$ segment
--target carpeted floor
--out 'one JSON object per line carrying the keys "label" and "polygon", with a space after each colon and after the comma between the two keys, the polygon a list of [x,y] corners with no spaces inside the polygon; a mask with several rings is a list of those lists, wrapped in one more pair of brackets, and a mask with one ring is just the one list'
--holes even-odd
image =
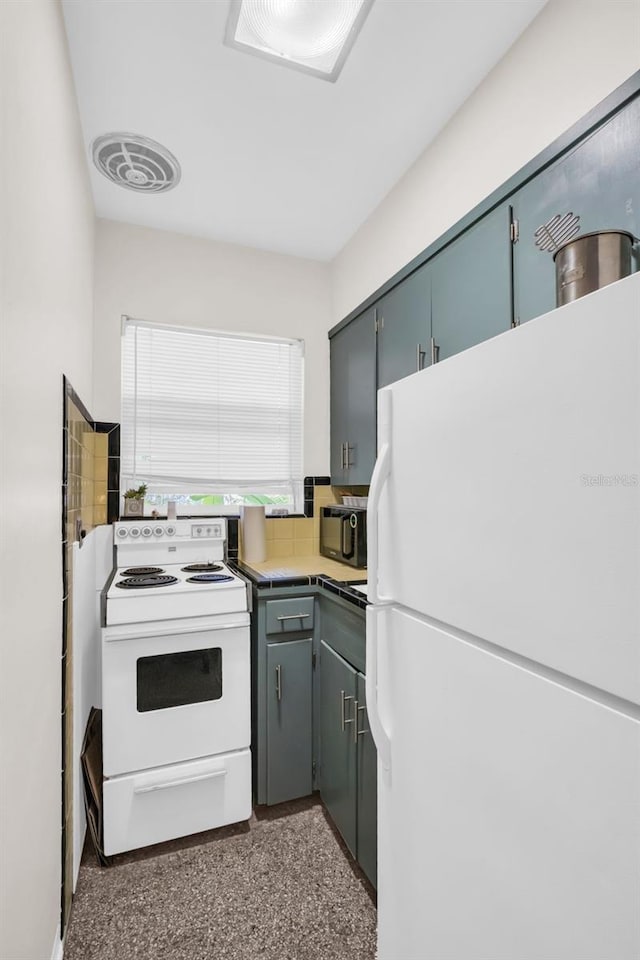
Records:
{"label": "carpeted floor", "polygon": [[64,951],[65,960],[235,960],[374,960],[376,914],[371,888],[338,839],[318,802],[307,801],[275,808],[261,808],[248,825],[239,825],[193,838],[114,858],[114,866],[100,869],[91,851],[83,859]]}

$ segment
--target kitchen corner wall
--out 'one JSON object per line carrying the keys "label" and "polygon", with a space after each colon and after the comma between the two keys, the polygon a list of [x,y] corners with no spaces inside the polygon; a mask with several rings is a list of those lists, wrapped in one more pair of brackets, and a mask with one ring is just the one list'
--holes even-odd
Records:
{"label": "kitchen corner wall", "polygon": [[1,227],[0,244],[2,348],[0,352],[2,483],[0,678],[1,779],[0,842],[0,956],[18,960],[48,960],[59,943],[61,859],[61,691],[62,571],[61,526],[62,499],[63,373],[89,403],[92,397],[94,212],[60,5],[50,0],[0,2],[0,55],[3,150],[0,154]]}
{"label": "kitchen corner wall", "polygon": [[640,68],[640,0],[551,0],[352,238],[332,263],[333,323],[338,322],[457,221]]}
{"label": "kitchen corner wall", "polygon": [[[99,705],[97,653],[99,643],[98,610],[95,598],[96,584],[96,539],[93,535],[95,528],[101,527],[100,542],[103,546],[99,557],[104,558],[104,544],[112,545],[112,534],[107,524],[118,518],[119,493],[108,486],[119,479],[119,424],[94,421],[68,380],[64,377],[64,399],[62,487],[62,707],[62,774],[63,792],[62,827],[62,915],[64,926],[69,919],[73,892],[77,878],[86,823],[83,806],[80,761],[81,744],[91,706]],[[103,584],[112,563],[108,564],[98,579],[98,585]]]}
{"label": "kitchen corner wall", "polygon": [[329,462],[328,389],[329,348],[326,332],[331,320],[328,264],[106,220],[97,221],[95,305],[95,386],[92,405],[106,418],[120,421],[120,335],[122,314],[153,322],[302,339],[305,343],[305,396],[304,473],[312,475],[326,473]]}

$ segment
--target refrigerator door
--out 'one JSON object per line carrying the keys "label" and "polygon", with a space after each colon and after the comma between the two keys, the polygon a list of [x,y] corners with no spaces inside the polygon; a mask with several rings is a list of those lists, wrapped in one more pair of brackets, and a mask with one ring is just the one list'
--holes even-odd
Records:
{"label": "refrigerator door", "polygon": [[640,704],[640,294],[640,274],[635,274],[379,391],[380,456],[369,493],[369,596],[372,601],[394,602]]}
{"label": "refrigerator door", "polygon": [[640,883],[638,853],[640,842],[640,721],[454,636],[397,607],[379,613],[377,701],[392,742],[390,775],[379,769],[379,927],[378,960],[604,960],[635,960],[640,954]]}

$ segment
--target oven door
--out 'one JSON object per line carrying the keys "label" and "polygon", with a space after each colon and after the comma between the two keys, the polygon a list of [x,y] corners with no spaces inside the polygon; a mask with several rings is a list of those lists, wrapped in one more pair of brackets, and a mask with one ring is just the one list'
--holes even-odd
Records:
{"label": "oven door", "polygon": [[103,774],[110,776],[250,747],[250,648],[248,614],[207,619],[206,625],[199,620],[122,626],[104,629],[102,647],[103,735]]}

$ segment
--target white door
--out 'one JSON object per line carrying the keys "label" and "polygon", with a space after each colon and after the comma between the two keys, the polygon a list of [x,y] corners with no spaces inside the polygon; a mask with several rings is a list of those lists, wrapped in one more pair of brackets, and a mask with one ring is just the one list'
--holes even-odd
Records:
{"label": "white door", "polygon": [[[388,476],[380,501],[379,592],[395,602],[640,704],[640,303],[640,274],[636,274],[420,372],[378,393],[381,449],[389,439]],[[378,487],[375,473],[369,497],[371,507]],[[375,573],[376,559],[369,556],[369,581]]]}
{"label": "white door", "polygon": [[640,721],[636,718],[551,681],[431,626],[415,615],[395,608],[371,614],[378,623],[378,700],[382,723],[390,735],[390,775],[381,769],[379,779],[379,960],[637,960],[640,950]]}
{"label": "white door", "polygon": [[212,626],[198,631],[149,635],[148,625],[137,626],[142,636],[119,635],[116,628],[103,630],[102,653],[103,713],[103,765],[105,777],[250,747],[250,643],[248,626],[225,626],[225,618],[221,618],[219,627]]}

